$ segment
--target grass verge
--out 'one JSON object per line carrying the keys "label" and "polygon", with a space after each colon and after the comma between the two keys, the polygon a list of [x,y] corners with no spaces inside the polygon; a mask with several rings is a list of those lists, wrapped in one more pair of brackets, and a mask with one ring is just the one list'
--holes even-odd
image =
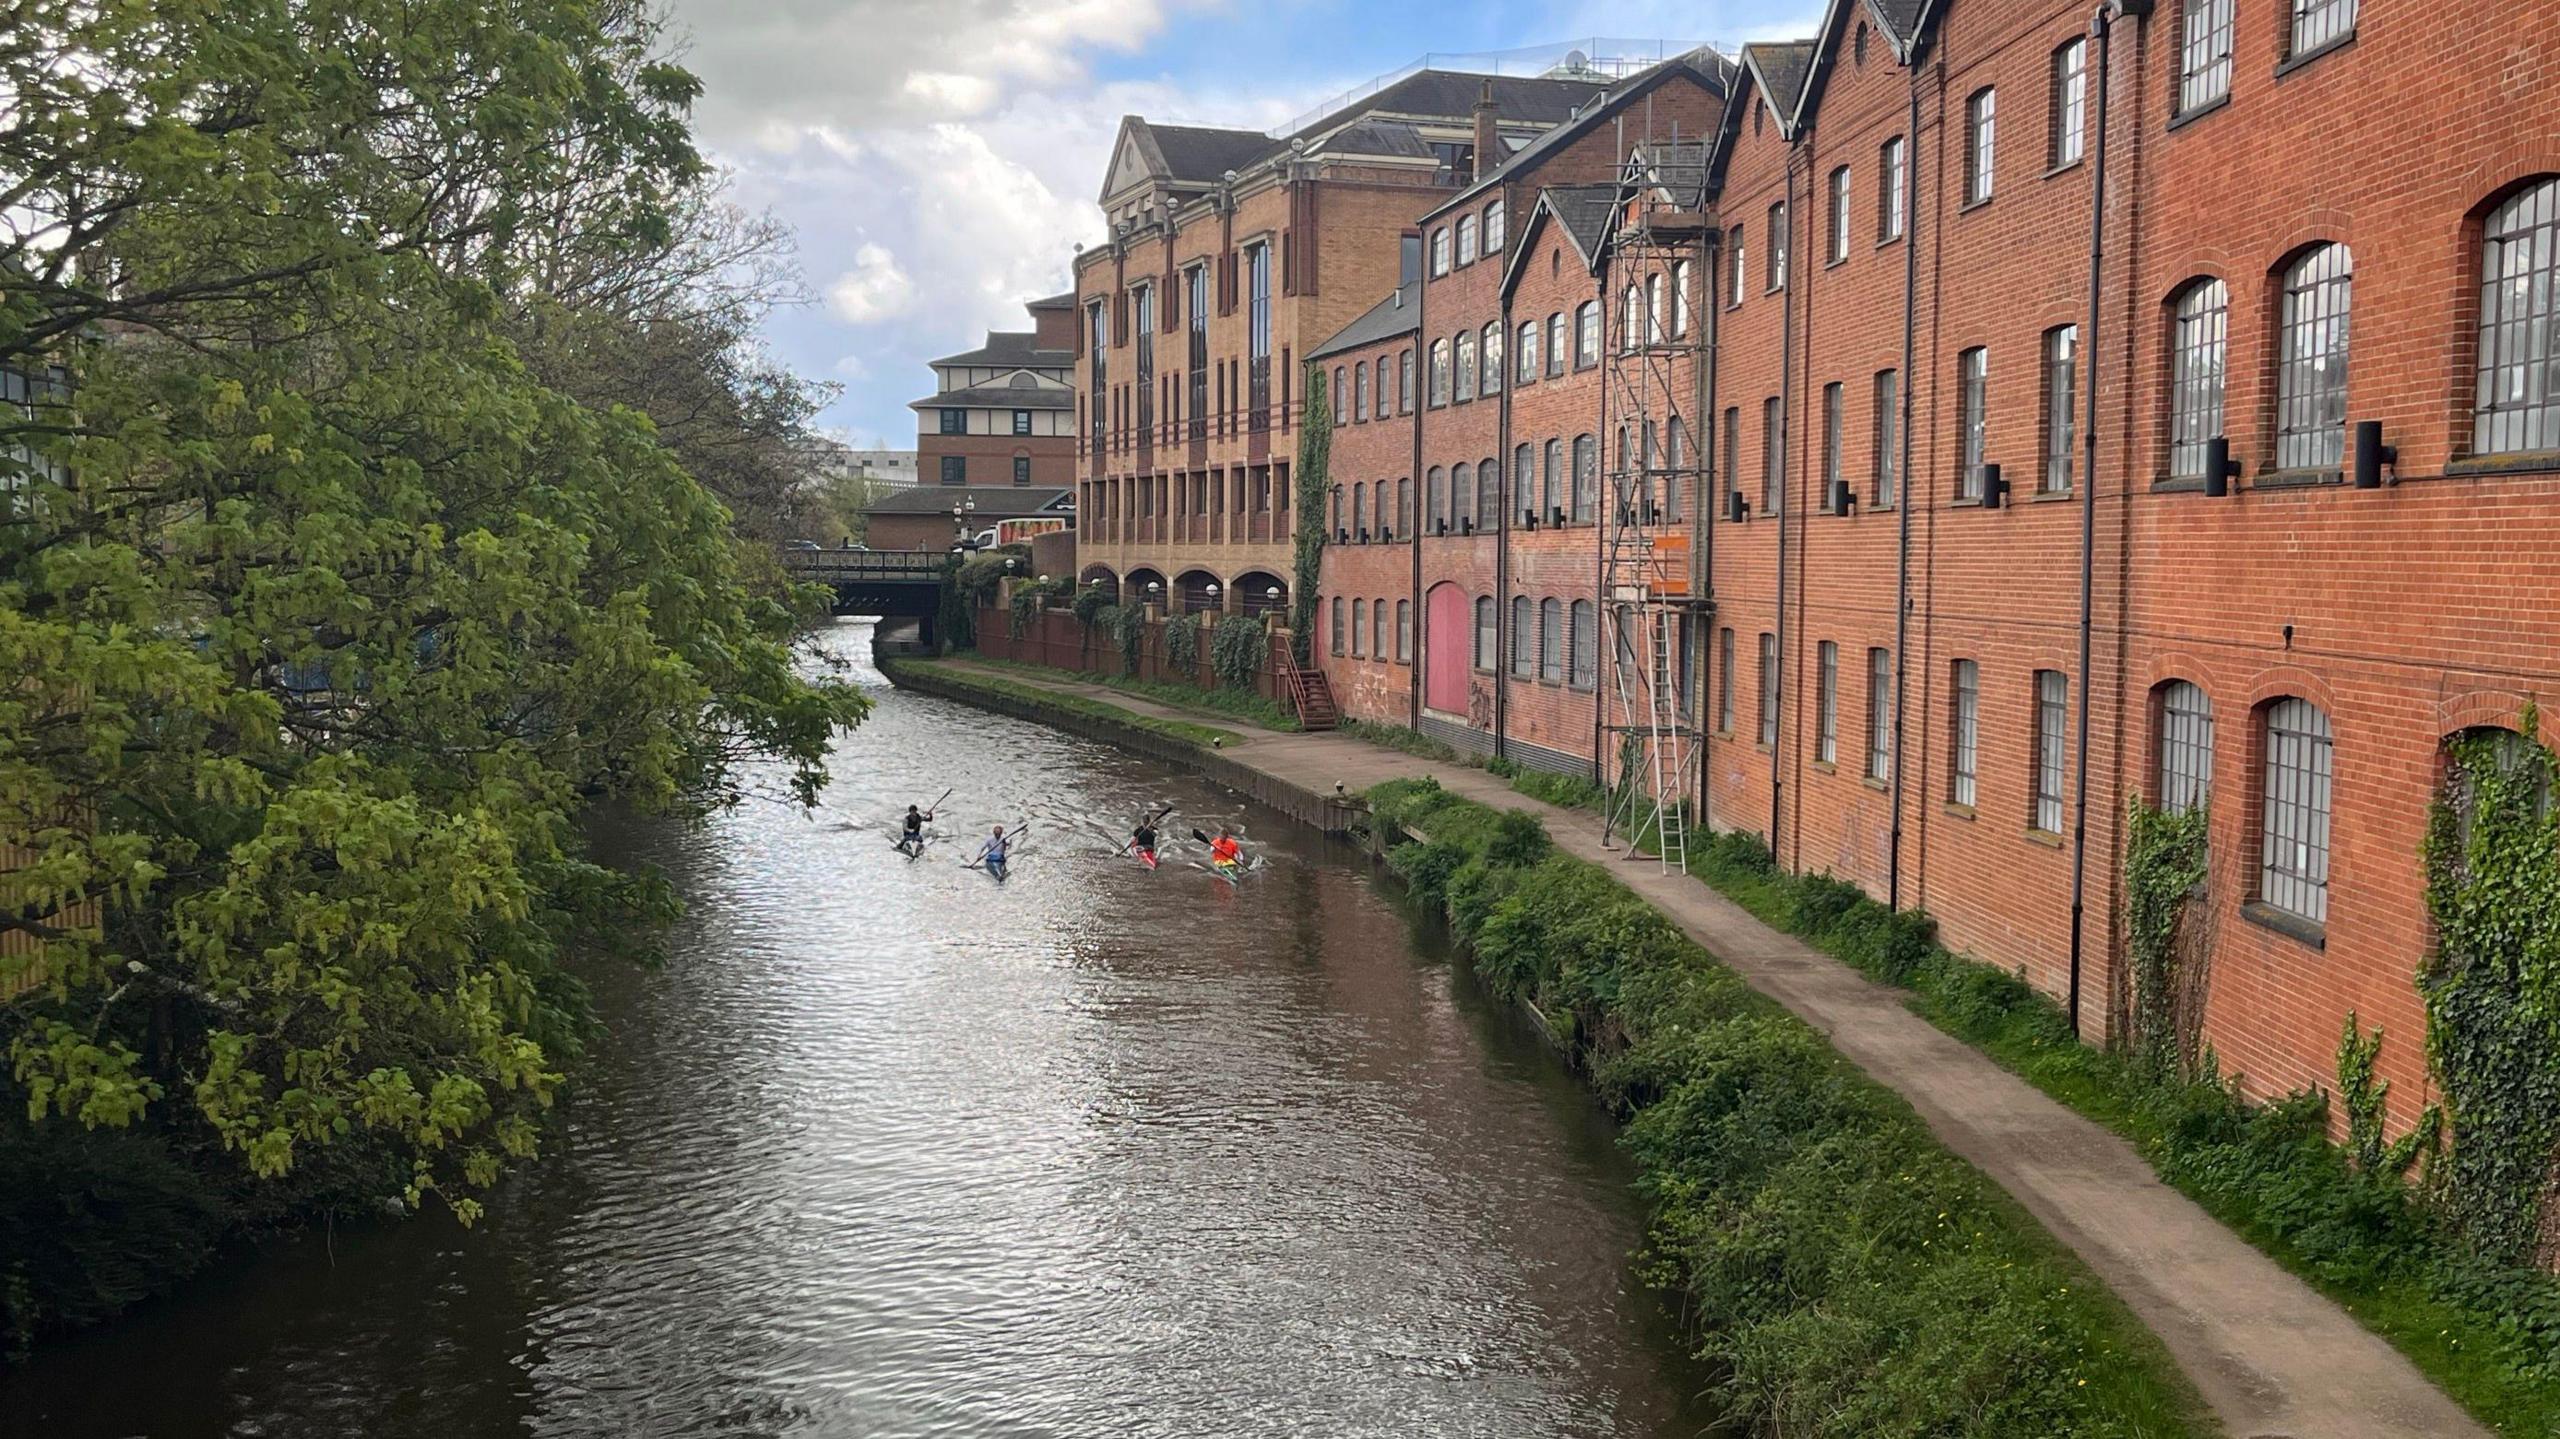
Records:
{"label": "grass verge", "polygon": [[2071,1033],[2065,1014],[2021,979],[1949,953],[1924,913],[1889,911],[1843,880],[1779,873],[1757,836],[1727,834],[1692,841],[1690,870],[1768,924],[1801,937],[1872,977],[1915,991],[1918,1011],[2072,1109],[2127,1136],[2163,1178],[2393,1344],[2481,1423],[2518,1439],[2560,1436],[2560,1276],[2482,1263],[2425,1205],[2422,1188],[2394,1173],[2360,1171],[2328,1136],[2328,1095],[2317,1091],[2262,1105],[2246,1104],[2211,1068],[2192,1080],[2151,1074],[2126,1057],[2084,1044]]}
{"label": "grass verge", "polygon": [[1072,713],[1148,731],[1201,748],[1217,748],[1243,738],[1236,732],[1199,724],[1147,716],[1114,705],[1044,687],[959,668],[941,661],[906,658],[883,658],[879,666],[894,682],[903,675],[929,670],[941,683],[1041,704]]}
{"label": "grass verge", "polygon": [[1481,763],[1444,742],[1404,726],[1364,721],[1345,716],[1338,723],[1339,732],[1377,746],[1444,763],[1472,764]]}
{"label": "grass verge", "polygon": [[1177,708],[1229,717],[1275,731],[1298,732],[1303,727],[1292,711],[1258,692],[1229,688],[1206,690],[1190,685],[1082,670],[1073,670],[972,654],[964,657],[972,664],[996,668],[1030,677],[1044,676],[1106,687]]}
{"label": "grass verge", "polygon": [[1993,1184],[1945,1150],[1899,1097],[1860,1074],[1811,1028],[1755,992],[1599,867],[1556,852],[1535,817],[1465,802],[1428,781],[1394,781],[1368,793],[1382,821],[1426,830],[1430,842],[1398,845],[1389,863],[1423,902],[1442,908],[1489,989],[1536,1009],[1627,1122],[1626,1137],[1651,1214],[1647,1276],[1677,1295],[1736,1420],[1754,1433],[1857,1436],[2097,1436],[2154,1439],[2214,1432],[2197,1399],[2156,1338]]}

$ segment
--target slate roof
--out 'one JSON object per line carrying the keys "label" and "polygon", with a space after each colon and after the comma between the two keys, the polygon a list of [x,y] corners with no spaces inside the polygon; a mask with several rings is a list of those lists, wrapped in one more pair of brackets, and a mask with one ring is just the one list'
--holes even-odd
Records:
{"label": "slate roof", "polygon": [[1602,92],[1605,87],[1593,79],[1482,75],[1458,71],[1422,70],[1394,82],[1381,91],[1350,104],[1307,127],[1307,131],[1323,130],[1361,111],[1453,117],[1469,117],[1487,80],[1494,86],[1494,104],[1504,119],[1553,125],[1571,118],[1579,107]]}
{"label": "slate roof", "polygon": [[1077,292],[1071,291],[1026,302],[1026,309],[1033,311],[1043,311],[1060,310],[1071,311],[1077,308]]}
{"label": "slate roof", "polygon": [[1423,218],[1467,204],[1486,189],[1512,175],[1535,166],[1550,151],[1586,133],[1678,73],[1687,73],[1720,95],[1731,94],[1734,66],[1710,48],[1703,47],[1656,64],[1628,77],[1612,90],[1593,93],[1598,103],[1589,104],[1571,120],[1547,130],[1510,155],[1488,173],[1462,189]]}
{"label": "slate roof", "polygon": [[1309,353],[1309,359],[1318,359],[1366,347],[1385,340],[1415,332],[1419,281],[1406,283]]}
{"label": "slate roof", "polygon": [[1596,255],[1615,214],[1619,187],[1613,185],[1551,186],[1542,192],[1542,200],[1548,205],[1586,260]]}
{"label": "slate roof", "polygon": [[1007,385],[989,385],[944,392],[909,402],[910,409],[969,408],[1048,410],[1067,410],[1073,407],[1073,390],[1062,387],[1015,387]]}
{"label": "slate roof", "polygon": [[1075,357],[1072,350],[1038,348],[1036,332],[987,332],[985,344],[978,349],[928,361],[936,367],[1070,368]]}
{"label": "slate roof", "polygon": [[1780,118],[1782,124],[1792,127],[1812,64],[1817,45],[1811,40],[1792,41],[1746,45],[1743,50],[1745,63],[1752,65],[1762,80],[1771,108]]}
{"label": "slate roof", "polygon": [[1257,131],[1147,123],[1147,129],[1172,178],[1177,181],[1215,182],[1228,170],[1245,168],[1277,148],[1279,144]]}
{"label": "slate roof", "polygon": [[863,508],[866,514],[948,514],[952,505],[965,499],[974,503],[974,519],[981,521],[1072,511],[1072,490],[1059,487],[1018,487],[1007,485],[955,485],[921,484],[888,489]]}
{"label": "slate roof", "polygon": [[1916,37],[1927,6],[1927,0],[1866,0],[1880,25],[1896,43],[1897,48],[1907,51]]}

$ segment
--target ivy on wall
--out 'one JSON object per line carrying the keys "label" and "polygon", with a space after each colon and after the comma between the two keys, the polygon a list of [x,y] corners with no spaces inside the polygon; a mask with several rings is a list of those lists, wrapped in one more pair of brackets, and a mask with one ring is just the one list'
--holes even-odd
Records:
{"label": "ivy on wall", "polygon": [[1169,618],[1164,624],[1162,644],[1165,661],[1168,668],[1187,681],[1196,677],[1198,667],[1200,621],[1197,615],[1186,614]]}
{"label": "ivy on wall", "polygon": [[2192,932],[2204,907],[2197,903],[2207,877],[2208,812],[2202,804],[2171,812],[2151,807],[2137,798],[2129,806],[2125,870],[2125,917],[2130,989],[2123,1044],[2139,1065],[2154,1078],[2192,1078],[2198,1062],[2205,952]]}
{"label": "ivy on wall", "polygon": [[1024,636],[1036,616],[1053,599],[1067,590],[1068,584],[1064,579],[1044,578],[1026,582],[1016,586],[1009,602],[1009,625],[1011,637],[1018,639]]}
{"label": "ivy on wall", "polygon": [[1268,636],[1262,619],[1244,614],[1228,614],[1219,620],[1212,633],[1212,666],[1221,683],[1232,688],[1247,689],[1253,686],[1267,654]]}
{"label": "ivy on wall", "polygon": [[2552,1257],[2555,1188],[2560,1186],[2560,986],[2560,816],[2552,804],[2556,759],[2538,734],[2538,714],[2528,707],[2520,732],[2472,731],[2454,739],[2424,848],[2428,904],[2437,939],[2418,980],[2428,1008],[2430,1058],[2439,1075],[2451,1145],[2440,1175],[2445,1203],[2470,1244],[2490,1259],[2514,1264]]}
{"label": "ivy on wall", "polygon": [[1325,502],[1330,487],[1329,472],[1330,437],[1333,426],[1328,392],[1320,366],[1308,363],[1301,392],[1307,397],[1302,412],[1296,463],[1294,557],[1290,618],[1293,650],[1298,664],[1309,663],[1319,601],[1321,558],[1327,539]]}

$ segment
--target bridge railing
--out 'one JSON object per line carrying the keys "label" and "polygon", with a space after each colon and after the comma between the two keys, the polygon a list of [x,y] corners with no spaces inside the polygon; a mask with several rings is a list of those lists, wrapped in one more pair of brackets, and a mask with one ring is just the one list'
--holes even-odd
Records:
{"label": "bridge railing", "polygon": [[937,551],[787,550],[780,552],[784,569],[801,578],[839,582],[899,580],[915,581],[938,580],[947,559]]}

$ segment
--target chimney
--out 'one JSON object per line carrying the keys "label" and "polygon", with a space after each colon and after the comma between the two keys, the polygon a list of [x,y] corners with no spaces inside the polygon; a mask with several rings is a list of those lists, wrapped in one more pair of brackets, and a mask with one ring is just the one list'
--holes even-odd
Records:
{"label": "chimney", "polygon": [[1489,77],[1483,83],[1479,98],[1472,110],[1474,138],[1474,177],[1480,179],[1497,168],[1503,159],[1497,123],[1498,113]]}

